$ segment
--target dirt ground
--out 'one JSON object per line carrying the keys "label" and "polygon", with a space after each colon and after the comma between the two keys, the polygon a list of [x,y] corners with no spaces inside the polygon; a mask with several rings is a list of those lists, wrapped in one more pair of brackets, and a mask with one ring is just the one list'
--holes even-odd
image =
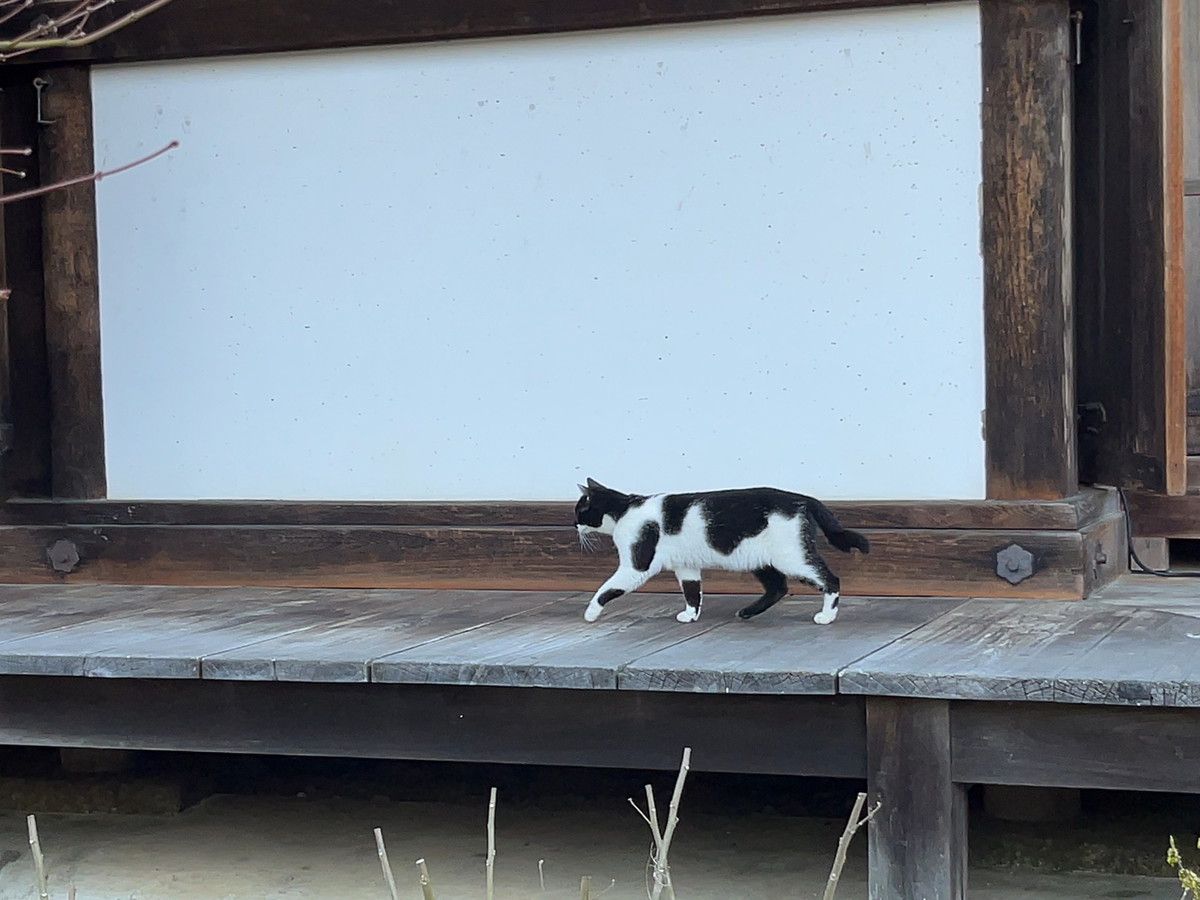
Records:
{"label": "dirt ground", "polygon": [[[426,858],[439,900],[484,898],[486,804],[332,796],[321,790],[287,796],[216,794],[176,814],[40,814],[37,821],[50,873],[51,898],[65,898],[71,884],[80,900],[359,900],[388,900],[371,830],[382,827],[402,898],[421,898],[414,861]],[[622,796],[564,804],[546,794],[507,804],[502,789],[497,816],[496,898],[579,898],[581,875],[591,875],[594,897],[634,900],[645,897],[648,830]],[[843,822],[836,820],[741,810],[731,814],[687,810],[686,797],[671,861],[679,900],[777,900],[820,897]],[[1135,898],[1177,900],[1180,890],[1172,879],[1124,875],[1040,874],[1032,870],[972,869],[970,896],[981,900]],[[19,900],[38,897],[23,814],[0,812],[0,899]],[[865,845],[858,837],[837,894],[841,898],[865,898]]]}

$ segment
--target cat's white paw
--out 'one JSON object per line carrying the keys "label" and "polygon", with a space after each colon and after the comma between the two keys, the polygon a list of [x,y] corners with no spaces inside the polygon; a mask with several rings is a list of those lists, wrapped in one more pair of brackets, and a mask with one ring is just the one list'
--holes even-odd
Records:
{"label": "cat's white paw", "polygon": [[600,616],[603,610],[603,607],[595,603],[590,603],[586,609],[583,616],[584,620],[589,623],[595,622]]}
{"label": "cat's white paw", "polygon": [[828,625],[834,622],[837,617],[837,608],[828,611],[822,610],[818,612],[813,616],[813,620],[816,624],[823,625]]}
{"label": "cat's white paw", "polygon": [[700,610],[689,606],[677,614],[676,618],[677,622],[686,623],[697,621],[700,615]]}

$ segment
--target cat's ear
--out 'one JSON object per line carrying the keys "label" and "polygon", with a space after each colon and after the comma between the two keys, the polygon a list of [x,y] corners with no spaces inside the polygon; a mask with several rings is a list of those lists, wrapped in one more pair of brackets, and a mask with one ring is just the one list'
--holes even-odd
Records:
{"label": "cat's ear", "polygon": [[589,476],[587,479],[587,489],[592,490],[605,490],[604,486]]}
{"label": "cat's ear", "polygon": [[577,484],[578,489],[580,490],[581,494],[588,494],[589,488],[581,484]]}

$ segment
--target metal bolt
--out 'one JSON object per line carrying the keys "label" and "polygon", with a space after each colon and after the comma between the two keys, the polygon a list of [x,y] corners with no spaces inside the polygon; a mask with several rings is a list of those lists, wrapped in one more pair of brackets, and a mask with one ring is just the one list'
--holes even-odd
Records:
{"label": "metal bolt", "polygon": [[1017,584],[1034,574],[1034,558],[1032,553],[1015,543],[997,553],[996,560],[996,574],[1012,584]]}
{"label": "metal bolt", "polygon": [[60,539],[47,549],[47,560],[54,571],[66,574],[71,572],[77,567],[81,558],[75,543],[68,539]]}

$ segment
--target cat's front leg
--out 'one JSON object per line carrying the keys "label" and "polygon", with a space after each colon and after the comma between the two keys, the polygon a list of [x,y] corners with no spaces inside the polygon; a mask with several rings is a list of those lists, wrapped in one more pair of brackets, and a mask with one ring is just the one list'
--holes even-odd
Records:
{"label": "cat's front leg", "polygon": [[701,571],[697,569],[683,569],[675,571],[685,602],[685,607],[676,617],[677,621],[685,623],[695,622],[700,617],[702,602],[702,578]]}
{"label": "cat's front leg", "polygon": [[584,618],[587,622],[595,622],[601,614],[605,605],[613,599],[622,595],[636,590],[644,584],[656,571],[640,571],[631,567],[621,567],[595,592],[585,611]]}

